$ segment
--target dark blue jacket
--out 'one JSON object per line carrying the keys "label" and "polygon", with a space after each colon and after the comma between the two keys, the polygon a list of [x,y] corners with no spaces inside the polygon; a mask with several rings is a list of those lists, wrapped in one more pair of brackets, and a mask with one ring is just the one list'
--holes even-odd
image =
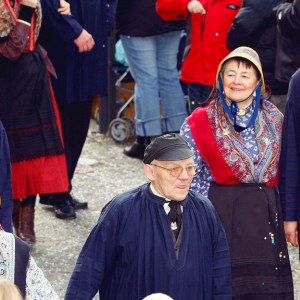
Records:
{"label": "dark blue jacket", "polygon": [[277,17],[278,39],[278,44],[276,62],[276,78],[281,81],[288,83],[291,77],[294,73],[300,66],[300,0],[288,0],[281,4],[277,8]]}
{"label": "dark blue jacket", "polygon": [[152,293],[164,293],[177,300],[191,299],[196,300],[231,300],[231,270],[229,252],[224,229],[210,201],[200,194],[190,191],[185,200],[181,202],[183,209],[183,219],[182,232],[174,244],[175,239],[170,227],[169,219],[164,209],[165,199],[152,194],[149,189],[149,184],[145,184],[137,188],[118,196],[105,206],[98,222],[89,236],[81,252],[74,270],[65,296],[66,300],[92,299],[99,290],[101,300],[139,300]]}
{"label": "dark blue jacket", "polygon": [[[107,35],[112,20],[107,18],[112,18],[111,8],[107,6],[107,1],[103,0],[92,1],[76,0],[70,0],[71,9],[72,15],[63,15],[57,12],[59,5],[59,0],[42,0],[43,20],[39,41],[41,45],[45,48],[57,72],[58,80],[52,78],[52,82],[56,99],[58,104],[64,104],[87,101],[89,96],[100,95],[106,94],[107,90]],[[81,33],[84,27],[93,37],[95,41],[95,46],[90,52],[80,53],[74,41]]]}
{"label": "dark blue jacket", "polygon": [[5,130],[0,120],[0,195],[1,199],[0,218],[0,223],[3,228],[6,232],[12,232],[12,221],[13,201],[13,197],[11,181],[11,164],[9,147],[7,138]]}

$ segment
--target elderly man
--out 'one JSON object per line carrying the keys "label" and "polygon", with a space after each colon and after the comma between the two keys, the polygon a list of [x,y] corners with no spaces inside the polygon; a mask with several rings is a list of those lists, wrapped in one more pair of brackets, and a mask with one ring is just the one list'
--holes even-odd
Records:
{"label": "elderly man", "polygon": [[229,252],[224,230],[216,213],[210,202],[203,196],[188,189],[198,169],[193,160],[193,152],[178,134],[168,134],[156,138],[145,150],[143,162],[146,175],[151,182],[117,196],[104,207],[99,220],[87,240],[81,252],[74,270],[67,290],[65,299],[92,299],[99,290],[101,300],[112,300],[117,299],[135,300],[142,299],[152,293],[163,293],[177,300],[192,300],[231,299],[230,269]]}

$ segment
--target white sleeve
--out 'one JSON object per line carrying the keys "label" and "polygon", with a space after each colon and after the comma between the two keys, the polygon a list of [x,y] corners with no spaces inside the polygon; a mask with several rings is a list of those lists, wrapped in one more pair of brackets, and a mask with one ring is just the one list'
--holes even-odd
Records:
{"label": "white sleeve", "polygon": [[59,300],[58,296],[47,279],[45,277],[42,270],[38,267],[32,256],[30,256],[27,268],[26,275],[26,295],[25,300],[42,300],[40,299],[47,300]]}

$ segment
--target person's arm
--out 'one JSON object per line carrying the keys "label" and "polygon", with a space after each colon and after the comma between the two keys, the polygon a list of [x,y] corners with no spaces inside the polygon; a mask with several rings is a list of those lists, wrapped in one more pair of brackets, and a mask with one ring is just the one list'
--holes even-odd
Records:
{"label": "person's arm", "polygon": [[26,299],[44,299],[59,300],[58,296],[47,279],[45,277],[42,270],[38,267],[32,256],[30,256],[26,272]]}
{"label": "person's arm", "polygon": [[[17,23],[11,31],[8,37],[0,39],[0,53],[5,57],[10,60],[17,60],[23,52],[26,47],[28,43],[31,24],[32,15],[37,7],[37,0],[21,0],[20,12]],[[1,12],[0,17],[1,19]]]}
{"label": "person's arm", "polygon": [[1,208],[0,211],[0,223],[4,230],[8,232],[12,233],[12,222],[13,200],[11,180],[11,167],[10,154],[8,142],[6,133],[0,121],[0,171],[1,175],[0,186]]}
{"label": "person's arm", "polygon": [[280,4],[277,8],[277,23],[279,31],[281,34],[291,39],[298,38],[300,29],[300,0],[297,0],[292,3],[284,3]]}
{"label": "person's arm", "polygon": [[[65,14],[58,11],[61,9],[61,0],[41,0],[42,9],[43,13],[43,25],[51,29],[55,35],[59,36],[60,39],[66,42],[74,40],[79,37],[83,30],[82,26],[78,22],[73,15]],[[71,9],[72,12],[72,6]]]}
{"label": "person's arm", "polygon": [[217,300],[232,300],[231,279],[231,270],[230,255],[227,241],[225,231],[215,211],[216,225],[217,227],[215,231],[213,250],[214,251],[213,256],[213,263],[212,286],[212,299]]}
{"label": "person's arm", "polygon": [[288,97],[285,114],[282,133],[281,153],[280,158],[280,167],[278,188],[279,188],[284,223],[286,236],[287,241],[291,243],[294,247],[298,244],[297,223],[299,213],[300,193],[299,185],[300,183],[300,162],[299,158],[300,144],[300,140],[299,136],[300,132],[300,116],[299,91],[298,87],[300,82],[300,71],[297,71],[292,77],[289,88]]}
{"label": "person's arm", "polygon": [[202,181],[203,175],[202,173],[203,169],[203,165],[202,167],[203,160],[200,154],[196,145],[189,126],[186,120],[185,120],[181,127],[180,131],[180,135],[188,144],[194,153],[194,163],[199,166],[199,170],[197,173],[194,177],[192,183],[190,187],[190,190],[192,190],[198,193],[204,194],[202,188],[200,188],[204,186],[208,183]]}
{"label": "person's arm", "polygon": [[[254,4],[248,1],[244,1],[243,5],[234,19],[232,24],[229,30],[227,35],[226,44],[229,50],[233,50],[238,47],[242,46],[246,46],[251,47],[255,44],[257,36],[261,33],[262,29],[265,25],[266,20],[263,18],[253,6]],[[272,9],[270,7],[270,14],[272,13]]]}
{"label": "person's arm", "polygon": [[118,224],[120,218],[117,205],[111,201],[102,209],[102,211],[98,222],[91,232],[81,251],[71,277],[66,291],[65,300],[79,300],[83,299],[88,300],[92,300],[99,290],[104,277],[109,275],[111,271],[111,267],[115,264],[118,256],[118,247],[119,237],[117,229],[119,225]]}
{"label": "person's arm", "polygon": [[54,32],[54,34],[59,35],[60,39],[66,42],[73,40],[80,52],[90,51],[94,46],[95,43],[93,38],[79,23],[72,14],[65,14],[65,9],[63,9],[64,13],[61,12],[62,6],[68,6],[64,2],[57,0],[41,0],[42,7],[43,13],[43,20],[44,24]]}

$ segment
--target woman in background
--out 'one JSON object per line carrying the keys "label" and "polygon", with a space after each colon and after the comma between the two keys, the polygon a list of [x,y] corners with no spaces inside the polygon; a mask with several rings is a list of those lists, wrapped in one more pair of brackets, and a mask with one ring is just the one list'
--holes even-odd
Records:
{"label": "woman in background", "polygon": [[49,71],[54,72],[52,65],[46,58],[45,51],[36,43],[38,36],[42,18],[39,0],[0,0],[0,118],[7,133],[11,158],[13,196],[14,202],[13,221],[16,235],[28,242],[35,242],[34,221],[34,213],[35,199],[37,194],[51,193],[67,191],[69,184],[67,174],[63,143],[61,136],[59,119],[57,114],[55,100],[49,82],[47,67]]}
{"label": "woman in background", "polygon": [[253,49],[246,47],[240,47],[233,51],[223,59],[218,68],[214,89],[204,107],[197,108],[185,122],[180,133],[194,151],[194,158],[200,169],[194,178],[191,186],[192,190],[207,195],[213,204],[224,226],[231,254],[233,299],[243,299],[252,300],[261,299],[268,300],[281,299],[290,300],[294,299],[292,276],[284,230],[281,208],[277,187],[282,126],[283,116],[276,106],[266,100],[267,94],[261,64],[258,54]]}

